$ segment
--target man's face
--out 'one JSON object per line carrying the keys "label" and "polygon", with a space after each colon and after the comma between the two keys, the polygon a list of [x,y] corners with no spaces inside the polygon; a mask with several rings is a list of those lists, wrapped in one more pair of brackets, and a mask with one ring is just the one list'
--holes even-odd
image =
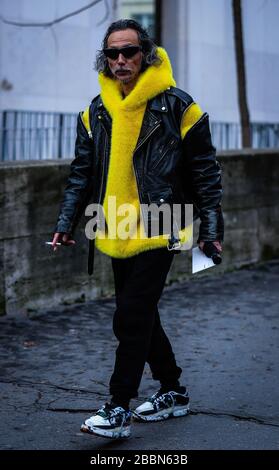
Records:
{"label": "man's face", "polygon": [[[108,58],[108,64],[113,76],[124,84],[134,81],[136,81],[140,72],[142,59],[142,52],[140,51],[130,58],[125,58],[121,52],[116,60]],[[110,34],[107,41],[107,48],[120,48],[128,46],[139,46],[139,41],[137,32],[134,30],[129,28],[124,30],[116,31]]]}

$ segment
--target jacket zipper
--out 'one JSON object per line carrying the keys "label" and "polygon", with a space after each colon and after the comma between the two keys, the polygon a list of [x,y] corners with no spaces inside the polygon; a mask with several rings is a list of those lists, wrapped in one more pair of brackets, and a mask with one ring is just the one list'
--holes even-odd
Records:
{"label": "jacket zipper", "polygon": [[176,139],[172,139],[167,145],[163,153],[159,159],[151,169],[152,171],[158,167],[158,166],[162,161],[165,156],[171,148],[172,148],[176,141]]}
{"label": "jacket zipper", "polygon": [[145,137],[138,147],[136,147],[135,151],[134,149],[132,161],[133,163],[133,168],[137,184],[137,187],[139,198],[140,203],[142,203],[141,197],[139,189],[139,183],[138,176],[134,163],[134,155],[136,152],[146,141],[155,131],[160,125],[160,121]]}
{"label": "jacket zipper", "polygon": [[195,123],[189,130],[186,134],[184,138],[185,139],[187,138],[190,133],[191,135],[191,133],[196,127],[199,123],[208,117],[208,113],[206,111]]}
{"label": "jacket zipper", "polygon": [[103,183],[104,179],[104,175],[106,164],[106,158],[107,160],[106,151],[107,147],[108,135],[105,127],[103,123],[101,123],[102,126],[104,130],[106,135],[104,151],[105,158],[104,159],[102,167],[102,172],[101,179],[100,192],[98,204],[100,204],[102,195]]}
{"label": "jacket zipper", "polygon": [[81,122],[83,127],[87,134],[91,141],[92,139],[93,141],[93,137],[91,129],[88,131],[83,121],[82,117],[82,113],[80,111],[79,115],[80,113]]}
{"label": "jacket zipper", "polygon": [[[132,158],[132,164],[135,177],[137,186],[137,190],[140,204],[142,204],[143,203],[139,189],[139,181],[137,171],[134,162],[134,156],[137,150],[140,148],[150,135],[152,135],[155,130],[160,126],[160,121],[146,136],[144,139],[136,149],[134,150]],[[148,230],[148,220],[147,222],[147,232]],[[145,216],[141,213],[141,216]],[[141,207],[140,210],[141,212]],[[145,226],[145,223],[144,224]]]}
{"label": "jacket zipper", "polygon": [[155,130],[160,126],[160,122],[152,129],[151,130],[145,137],[141,143],[139,145],[134,151],[134,153],[141,147],[150,136],[151,135],[152,135]]}

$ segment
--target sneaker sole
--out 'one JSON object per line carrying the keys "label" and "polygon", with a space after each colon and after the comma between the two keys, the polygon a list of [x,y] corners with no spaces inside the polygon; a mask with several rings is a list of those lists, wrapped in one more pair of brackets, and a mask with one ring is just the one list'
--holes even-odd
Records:
{"label": "sneaker sole", "polygon": [[109,430],[101,428],[95,427],[89,428],[86,424],[82,424],[80,430],[82,432],[99,436],[106,437],[114,439],[123,438],[129,438],[131,434],[131,431],[130,426],[126,426],[126,427],[121,429],[117,428],[113,430]]}
{"label": "sneaker sole", "polygon": [[177,407],[172,410],[171,408],[167,410],[163,410],[152,415],[142,415],[133,411],[133,420],[137,421],[146,422],[151,422],[165,420],[172,417],[178,417],[185,416],[190,413],[190,407],[188,404],[187,407]]}

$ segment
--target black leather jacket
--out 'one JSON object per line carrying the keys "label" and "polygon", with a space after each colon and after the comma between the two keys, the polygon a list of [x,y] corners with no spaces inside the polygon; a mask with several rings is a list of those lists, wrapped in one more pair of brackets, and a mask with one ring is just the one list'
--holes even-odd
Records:
{"label": "black leather jacket", "polygon": [[[133,161],[140,202],[146,204],[155,203],[159,205],[163,202],[168,203],[193,204],[194,219],[200,217],[201,221],[198,240],[208,241],[223,240],[224,227],[221,206],[222,187],[221,182],[221,168],[216,159],[216,150],[212,144],[210,131],[208,114],[204,113],[188,132],[183,140],[181,139],[180,126],[183,114],[193,102],[192,97],[185,92],[175,87],[171,87],[148,102],[136,148],[133,155]],[[55,231],[72,234],[88,202],[102,203],[104,199],[108,172],[112,121],[98,94],[93,100],[90,106],[90,122],[92,133],[90,138],[79,114],[77,125],[77,135],[75,149],[75,158],[72,163],[68,180]],[[90,242],[89,259],[89,272],[93,273],[94,239]]]}

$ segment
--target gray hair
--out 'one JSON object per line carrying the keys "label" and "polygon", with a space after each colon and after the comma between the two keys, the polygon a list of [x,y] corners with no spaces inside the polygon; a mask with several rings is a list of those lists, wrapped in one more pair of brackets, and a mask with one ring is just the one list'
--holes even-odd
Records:
{"label": "gray hair", "polygon": [[103,72],[105,76],[112,78],[113,76],[111,72],[109,67],[107,58],[102,50],[107,47],[108,38],[110,34],[116,31],[128,29],[133,29],[138,33],[139,43],[142,48],[143,56],[141,69],[140,73],[147,69],[151,65],[158,65],[162,62],[161,58],[157,55],[157,46],[150,37],[146,29],[143,28],[139,23],[134,20],[130,19],[120,19],[120,20],[113,22],[108,28],[105,34],[102,44],[102,49],[98,51],[96,55],[96,59],[94,64],[94,68],[98,73]]}

